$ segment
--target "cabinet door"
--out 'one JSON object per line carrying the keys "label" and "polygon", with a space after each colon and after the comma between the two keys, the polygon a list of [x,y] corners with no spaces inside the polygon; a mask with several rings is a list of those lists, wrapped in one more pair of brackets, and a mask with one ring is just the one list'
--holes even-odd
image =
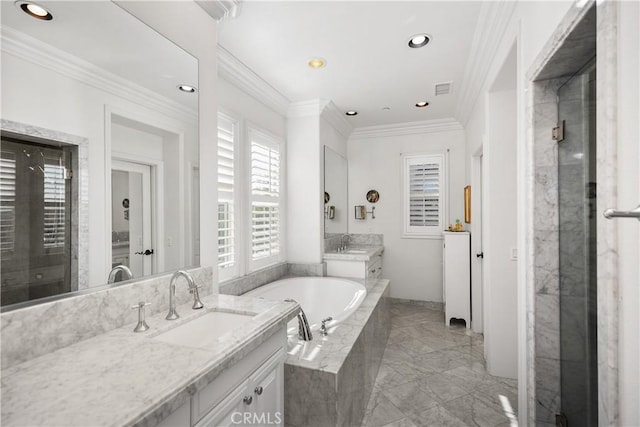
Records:
{"label": "cabinet door", "polygon": [[[249,392],[249,380],[246,380],[232,392],[218,405],[200,420],[195,427],[216,427],[245,425],[243,417],[246,412],[253,402],[253,398]],[[245,400],[245,398],[251,398],[251,400]]]}
{"label": "cabinet door", "polygon": [[249,382],[252,383],[255,406],[249,409],[254,413],[256,423],[253,424],[265,425],[282,426],[284,422],[284,407],[283,403],[284,395],[284,364],[282,354],[276,354],[252,375]]}

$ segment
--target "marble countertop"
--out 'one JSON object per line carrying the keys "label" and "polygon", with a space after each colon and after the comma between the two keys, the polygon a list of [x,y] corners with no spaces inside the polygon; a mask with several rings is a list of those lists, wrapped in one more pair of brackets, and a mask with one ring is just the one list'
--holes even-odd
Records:
{"label": "marble countertop", "polygon": [[[373,257],[380,254],[384,251],[384,246],[374,245],[376,246],[360,246],[352,245],[354,246],[349,246],[347,250],[342,252],[333,251],[331,252],[326,252],[323,257],[324,260],[332,260],[355,261],[369,261]],[[349,250],[366,251],[359,253],[349,253]]]}
{"label": "marble countertop", "polygon": [[[91,338],[11,367],[2,371],[2,410],[1,421],[3,425],[55,425],[76,426],[99,425],[154,425],[183,404],[195,393],[213,381],[220,373],[240,360],[295,317],[299,309],[299,304],[225,295],[213,295],[202,298],[205,310],[191,310],[191,303],[176,307],[181,318],[175,321],[165,321],[165,310],[146,319],[151,329],[143,333],[132,333],[134,324]],[[151,338],[162,332],[194,319],[212,310],[227,311],[255,315],[251,320],[204,348],[193,348],[165,343]]]}

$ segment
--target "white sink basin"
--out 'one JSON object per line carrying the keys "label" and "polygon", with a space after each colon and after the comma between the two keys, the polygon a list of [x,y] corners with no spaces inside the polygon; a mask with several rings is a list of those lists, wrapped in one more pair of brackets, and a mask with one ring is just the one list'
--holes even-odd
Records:
{"label": "white sink basin", "polygon": [[236,329],[252,319],[253,315],[249,315],[217,311],[212,311],[193,320],[176,327],[153,338],[153,339],[168,343],[190,347],[199,348],[205,347],[213,342],[223,335]]}

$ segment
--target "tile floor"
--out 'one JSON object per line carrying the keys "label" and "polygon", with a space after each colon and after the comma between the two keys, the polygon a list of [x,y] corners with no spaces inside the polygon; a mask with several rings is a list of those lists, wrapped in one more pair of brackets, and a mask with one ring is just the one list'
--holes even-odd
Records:
{"label": "tile floor", "polygon": [[517,381],[493,376],[487,373],[483,357],[483,336],[469,331],[463,326],[444,326],[444,312],[431,310],[426,307],[392,300],[391,309],[392,328],[380,368],[363,421],[363,427],[383,426],[390,427],[402,427],[425,426],[434,427],[455,426],[517,426]]}

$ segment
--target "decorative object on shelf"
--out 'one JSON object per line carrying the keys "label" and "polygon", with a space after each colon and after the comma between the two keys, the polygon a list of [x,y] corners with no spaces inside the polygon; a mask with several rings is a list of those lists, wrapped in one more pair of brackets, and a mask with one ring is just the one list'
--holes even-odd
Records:
{"label": "decorative object on shelf", "polygon": [[464,188],[464,219],[465,223],[471,223],[471,187],[472,186],[468,185]]}
{"label": "decorative object on shelf", "polygon": [[462,222],[458,219],[457,218],[455,224],[450,224],[448,228],[449,231],[458,232],[464,231],[464,228]]}
{"label": "decorative object on shelf", "polygon": [[328,219],[333,220],[335,217],[335,212],[336,210],[334,205],[329,205],[325,210],[325,218]]}
{"label": "decorative object on shelf", "polygon": [[372,211],[367,211],[365,206],[363,205],[357,205],[359,206],[355,206],[355,219],[358,220],[366,220],[367,214],[368,213],[370,213],[372,219],[375,219],[375,207],[372,207]]}
{"label": "decorative object on shelf", "polygon": [[325,191],[324,194],[324,202],[325,204],[329,202],[330,198],[330,197],[329,193]]}
{"label": "decorative object on shelf", "polygon": [[379,200],[380,196],[377,190],[369,190],[366,195],[366,198],[369,203],[377,203]]}

